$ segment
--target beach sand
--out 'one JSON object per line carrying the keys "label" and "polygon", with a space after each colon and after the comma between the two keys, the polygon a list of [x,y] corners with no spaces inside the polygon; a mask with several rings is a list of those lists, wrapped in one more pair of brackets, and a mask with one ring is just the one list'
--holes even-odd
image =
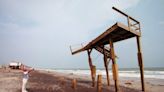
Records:
{"label": "beach sand", "polygon": [[[96,90],[96,86],[94,87],[91,86],[91,80],[90,76],[82,76],[71,74],[67,74],[55,72],[45,71],[41,70],[37,70],[30,73],[30,77],[28,82],[27,84],[27,88],[28,92],[97,92]],[[22,72],[19,70],[4,69],[0,69],[0,92],[21,92],[22,76]],[[120,92],[142,92],[141,90],[140,79],[138,78],[119,78],[120,86]],[[163,92],[164,90],[164,80],[160,79],[145,79],[146,91],[147,92]],[[106,85],[106,81],[104,78],[103,81],[102,92],[115,92],[115,89],[112,81],[114,81],[111,78],[110,82],[111,80],[111,85],[110,87]],[[77,85],[76,89],[73,89],[72,86],[72,80],[75,79],[77,80]]]}

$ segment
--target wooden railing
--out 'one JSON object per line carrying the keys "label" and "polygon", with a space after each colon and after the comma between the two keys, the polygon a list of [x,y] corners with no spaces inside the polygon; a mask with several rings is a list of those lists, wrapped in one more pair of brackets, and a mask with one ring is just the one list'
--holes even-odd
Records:
{"label": "wooden railing", "polygon": [[125,16],[127,19],[127,21],[128,25],[130,31],[131,29],[136,31],[141,32],[140,27],[140,22],[135,19],[127,14],[114,7],[111,8]]}

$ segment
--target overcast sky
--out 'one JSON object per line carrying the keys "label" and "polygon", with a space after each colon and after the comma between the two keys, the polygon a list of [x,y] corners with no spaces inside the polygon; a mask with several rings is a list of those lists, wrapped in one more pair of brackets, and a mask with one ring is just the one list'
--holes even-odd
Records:
{"label": "overcast sky", "polygon": [[[79,47],[81,43],[86,43],[92,40],[118,21],[124,23],[123,16],[119,15],[116,11],[112,10],[112,5],[118,8],[137,19],[137,20],[141,22],[143,59],[145,67],[164,67],[164,11],[164,0],[0,0],[0,64],[7,64],[12,61],[17,61],[21,62],[30,66],[44,68],[89,68],[87,54],[86,52],[80,53],[73,56],[71,54],[69,47],[71,45],[75,48]],[[117,61],[119,67],[138,67],[137,58],[136,38],[131,39],[120,42],[114,44],[116,53],[119,58]],[[93,51],[92,56],[93,63],[99,68],[104,67],[102,55],[97,51]]]}

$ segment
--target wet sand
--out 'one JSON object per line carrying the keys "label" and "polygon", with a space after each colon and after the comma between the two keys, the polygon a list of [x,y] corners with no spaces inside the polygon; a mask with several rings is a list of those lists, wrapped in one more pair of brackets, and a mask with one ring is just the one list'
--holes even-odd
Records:
{"label": "wet sand", "polygon": [[[96,87],[92,87],[91,84],[92,84],[91,81],[90,76],[79,76],[72,74],[66,74],[62,73],[37,70],[30,73],[30,77],[28,82],[27,84],[27,88],[28,92],[97,92],[96,89]],[[22,72],[19,70],[12,70],[8,69],[4,70],[0,69],[0,92],[21,92],[22,76]],[[135,78],[120,78],[120,92],[142,92],[140,89],[141,86],[140,83],[139,79]],[[164,80],[149,79],[145,79],[146,87],[146,92],[163,92],[164,88]],[[111,79],[111,85],[110,87],[106,85],[105,79],[103,79],[103,87],[102,92],[115,92],[115,89]],[[72,86],[72,79],[74,79],[74,77],[77,81],[77,85],[76,89],[73,89]]]}

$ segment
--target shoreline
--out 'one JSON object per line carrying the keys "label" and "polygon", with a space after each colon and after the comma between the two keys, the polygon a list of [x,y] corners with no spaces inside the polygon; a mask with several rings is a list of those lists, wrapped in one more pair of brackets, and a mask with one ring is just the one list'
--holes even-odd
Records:
{"label": "shoreline", "polygon": [[[96,92],[96,87],[92,87],[91,84],[91,80],[90,76],[82,75],[71,74],[66,73],[62,73],[54,71],[38,70],[31,72],[30,77],[30,78],[27,84],[27,88],[28,92],[74,92],[74,89],[70,86],[72,86],[72,80],[75,79],[77,80],[77,85],[76,92]],[[0,90],[3,92],[21,92],[21,90],[22,74],[20,70],[14,70],[8,69],[6,70],[0,69]],[[140,78],[127,78],[119,77],[120,90],[123,92],[141,92]],[[153,79],[145,78],[146,92],[162,92],[164,89],[164,80],[160,79]],[[107,79],[103,78],[103,92],[115,92],[114,90],[113,81],[111,77],[110,79],[111,84],[110,87],[106,85],[106,80]]]}
{"label": "shoreline", "polygon": [[[164,68],[156,68],[154,69],[156,70],[152,70],[155,68],[150,68],[149,67],[147,71],[147,67],[144,71],[144,74],[145,78],[152,79],[150,78],[155,79],[164,79]],[[38,70],[53,71],[51,72],[55,71],[63,73],[73,73],[79,75],[90,75],[90,69],[38,69]],[[127,69],[119,70],[119,77],[124,77],[124,78],[128,77],[129,78],[140,78],[140,71],[138,69],[134,68],[130,69],[132,68]],[[103,77],[106,76],[106,71],[103,69],[97,69],[96,71],[97,73],[95,74],[101,73]],[[112,76],[112,70],[109,70],[109,75]]]}
{"label": "shoreline", "polygon": [[[152,78],[145,78],[145,80],[146,92],[157,92],[155,91],[159,92],[162,92],[164,89],[164,79]],[[141,90],[141,83],[140,78],[136,77],[119,77],[119,82],[120,86],[122,86],[138,90],[140,92]],[[58,72],[54,70],[53,71],[49,70],[41,70],[41,72],[49,72],[62,74],[62,76],[66,76],[72,78],[70,77],[80,78],[84,80],[88,80],[91,81],[91,76],[89,75],[82,75],[70,73],[64,73]],[[103,77],[103,85],[107,85],[106,79],[107,78]],[[110,82],[113,86],[114,84],[113,79],[111,75],[110,76]]]}

